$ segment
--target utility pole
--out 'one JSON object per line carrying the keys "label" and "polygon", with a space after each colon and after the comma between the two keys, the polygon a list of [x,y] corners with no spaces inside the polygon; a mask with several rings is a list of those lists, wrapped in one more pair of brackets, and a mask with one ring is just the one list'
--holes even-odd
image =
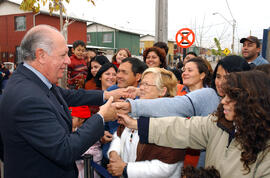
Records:
{"label": "utility pole", "polygon": [[155,42],[159,42],[158,41],[167,43],[168,41],[168,0],[156,0],[155,20]]}
{"label": "utility pole", "polygon": [[236,22],[234,18],[233,20],[233,24],[232,25],[233,29],[232,42],[232,47],[231,45],[232,50],[232,54],[234,54],[234,45],[235,39],[234,41],[235,35],[235,30]]}
{"label": "utility pole", "polygon": [[[155,18],[155,42],[165,42],[167,45],[168,41],[168,0],[156,0]],[[167,59],[166,63],[169,64],[168,54],[166,59]]]}

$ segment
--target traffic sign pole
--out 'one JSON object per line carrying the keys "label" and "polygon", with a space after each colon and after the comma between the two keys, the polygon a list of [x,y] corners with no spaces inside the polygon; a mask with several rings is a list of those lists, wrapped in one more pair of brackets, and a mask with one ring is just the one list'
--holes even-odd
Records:
{"label": "traffic sign pole", "polygon": [[183,48],[183,61],[186,56],[186,48]]}
{"label": "traffic sign pole", "polygon": [[[187,28],[182,28],[184,29],[180,29],[176,34],[175,38],[176,42],[179,47],[183,48],[183,60],[186,56],[186,50],[187,52],[186,48],[191,47],[195,40],[195,34],[191,29]],[[192,38],[189,38],[190,37]]]}

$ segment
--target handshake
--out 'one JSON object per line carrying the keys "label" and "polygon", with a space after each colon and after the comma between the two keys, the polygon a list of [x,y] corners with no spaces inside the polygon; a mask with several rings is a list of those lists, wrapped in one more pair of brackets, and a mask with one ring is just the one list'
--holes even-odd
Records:
{"label": "handshake", "polygon": [[125,102],[125,100],[123,99],[130,98],[134,98],[139,95],[139,94],[138,90],[134,87],[131,87],[127,88],[123,88],[111,91],[105,91],[104,93],[104,97],[107,101],[104,105],[100,106],[100,109],[98,113],[103,116],[105,122],[111,121],[118,120],[119,123],[124,125],[128,127],[133,127],[133,129],[137,129],[137,123],[135,127],[135,122],[132,122],[132,118],[128,116],[128,113],[131,112],[131,107],[129,102]]}

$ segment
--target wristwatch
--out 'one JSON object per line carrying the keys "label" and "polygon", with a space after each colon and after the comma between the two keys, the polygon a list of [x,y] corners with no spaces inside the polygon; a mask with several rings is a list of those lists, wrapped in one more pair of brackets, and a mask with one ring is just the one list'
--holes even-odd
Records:
{"label": "wristwatch", "polygon": [[123,172],[123,176],[124,178],[128,178],[127,169],[128,164],[126,164],[126,166],[124,168]]}

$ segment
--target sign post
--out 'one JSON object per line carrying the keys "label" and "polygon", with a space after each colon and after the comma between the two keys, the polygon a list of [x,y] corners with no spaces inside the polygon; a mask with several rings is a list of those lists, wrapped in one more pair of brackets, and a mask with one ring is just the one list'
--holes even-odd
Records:
{"label": "sign post", "polygon": [[181,29],[176,33],[176,37],[175,38],[176,42],[179,47],[183,48],[183,60],[186,56],[186,48],[190,47],[194,42],[195,40],[195,34],[191,29],[187,28],[183,28]]}

